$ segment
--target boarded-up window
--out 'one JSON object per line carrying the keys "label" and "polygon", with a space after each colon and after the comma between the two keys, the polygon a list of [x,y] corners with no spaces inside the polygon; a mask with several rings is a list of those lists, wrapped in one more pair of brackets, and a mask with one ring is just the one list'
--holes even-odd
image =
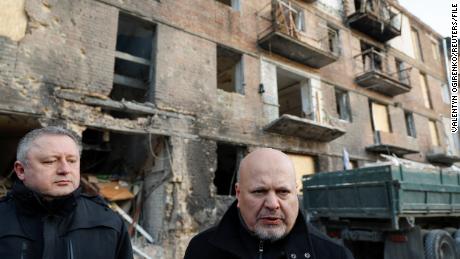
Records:
{"label": "boarded-up window", "polygon": [[373,102],[371,102],[371,109],[372,119],[374,130],[374,131],[391,132],[391,128],[389,120],[387,106]]}
{"label": "boarded-up window", "polygon": [[438,146],[440,145],[439,141],[439,137],[435,121],[430,120],[429,123],[429,128],[430,132],[431,140],[433,146]]}
{"label": "boarded-up window", "polygon": [[419,33],[415,28],[411,28],[411,32],[413,45],[414,51],[417,59],[421,60],[422,61],[424,60],[423,55],[421,50],[422,50],[421,46]]}
{"label": "boarded-up window", "polygon": [[420,73],[420,85],[422,94],[425,107],[430,108],[431,110],[432,106],[427,82],[427,78],[425,74],[424,73]]}
{"label": "boarded-up window", "polygon": [[303,191],[302,190],[302,177],[303,175],[307,175],[314,174],[315,172],[315,161],[314,157],[305,155],[288,154],[292,162],[293,162],[296,174],[296,181],[299,192]]}

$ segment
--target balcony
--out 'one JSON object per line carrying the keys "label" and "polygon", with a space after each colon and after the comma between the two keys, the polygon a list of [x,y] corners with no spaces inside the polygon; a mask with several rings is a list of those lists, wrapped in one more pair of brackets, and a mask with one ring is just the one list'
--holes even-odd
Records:
{"label": "balcony", "polygon": [[446,150],[445,148],[439,147],[434,147],[429,150],[429,151],[426,156],[428,161],[432,163],[439,164],[441,164],[449,166],[453,164],[453,163],[460,162],[460,156],[459,152],[454,153]]}
{"label": "balcony", "polygon": [[[338,31],[330,27],[326,26],[327,21],[321,18],[315,14],[301,8],[293,3],[286,0],[274,0],[257,13],[257,20],[258,42],[261,48],[314,68],[321,68],[338,60],[340,53]],[[324,24],[322,29],[321,24]],[[313,26],[306,26],[308,24]]]}
{"label": "balcony", "polygon": [[366,147],[366,150],[372,152],[379,153],[394,154],[398,156],[402,156],[408,154],[419,153],[419,148],[418,144],[417,139],[411,137],[399,135],[393,133],[378,131],[374,131],[374,144]]}
{"label": "balcony", "polygon": [[347,17],[347,22],[350,27],[359,31],[369,36],[382,43],[401,35],[401,14],[394,9],[390,7],[386,0],[355,0],[355,4],[356,12]]}
{"label": "balcony", "polygon": [[411,90],[410,73],[412,67],[408,67],[402,62],[396,62],[392,66],[388,61],[389,57],[373,48],[370,48],[355,56],[354,57],[354,68],[357,73],[355,79],[357,84],[363,87],[383,94],[391,97],[409,92]]}
{"label": "balcony", "polygon": [[333,140],[345,134],[344,130],[340,128],[320,123],[304,118],[287,114],[283,114],[283,115],[273,121],[263,128],[266,132],[277,133],[283,135],[294,136],[309,140],[317,141],[322,142],[328,142]]}

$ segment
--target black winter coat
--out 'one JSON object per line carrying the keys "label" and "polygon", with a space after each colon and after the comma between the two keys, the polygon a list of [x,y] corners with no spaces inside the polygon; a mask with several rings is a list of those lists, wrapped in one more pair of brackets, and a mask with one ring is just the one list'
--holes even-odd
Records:
{"label": "black winter coat", "polygon": [[104,201],[98,197],[89,197],[81,195],[79,189],[68,196],[50,201],[43,200],[38,194],[30,191],[19,180],[14,186],[12,191],[0,203],[0,258],[10,259],[37,259],[41,258],[46,259],[129,259],[133,258],[130,240],[124,223],[121,218],[105,205]]}
{"label": "black winter coat", "polygon": [[329,238],[304,221],[303,214],[299,213],[293,228],[287,236],[280,240],[274,242],[262,241],[247,231],[242,225],[238,209],[235,201],[225,214],[218,225],[203,232],[194,237],[190,242],[187,248],[184,259],[352,259],[353,257],[349,250]]}

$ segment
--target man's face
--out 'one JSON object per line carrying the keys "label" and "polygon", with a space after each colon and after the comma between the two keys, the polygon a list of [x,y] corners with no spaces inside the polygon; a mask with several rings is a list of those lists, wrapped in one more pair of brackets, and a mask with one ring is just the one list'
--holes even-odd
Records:
{"label": "man's face", "polygon": [[50,198],[68,195],[78,188],[80,181],[80,157],[78,148],[76,144],[70,137],[63,135],[42,135],[32,142],[27,155],[27,161],[24,165],[21,161],[16,161],[15,166],[15,171],[19,179],[23,181],[24,185],[33,190],[41,194],[46,198]]}
{"label": "man's face", "polygon": [[299,205],[296,190],[295,173],[291,162],[287,156],[278,151],[270,149],[263,149],[252,152],[243,163],[240,169],[240,179],[236,186],[236,193],[238,201],[238,207],[242,217],[249,230],[253,232],[262,239],[271,240],[276,240],[282,238],[290,232],[297,218]]}

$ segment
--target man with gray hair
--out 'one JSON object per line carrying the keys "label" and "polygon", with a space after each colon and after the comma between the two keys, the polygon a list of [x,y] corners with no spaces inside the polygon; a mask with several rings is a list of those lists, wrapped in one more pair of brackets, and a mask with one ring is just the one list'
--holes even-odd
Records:
{"label": "man with gray hair", "polygon": [[14,165],[14,170],[18,179],[14,183],[12,190],[0,202],[0,229],[0,258],[56,258],[83,259],[100,258],[129,259],[133,258],[130,240],[124,223],[120,216],[111,211],[100,197],[82,195],[80,188],[80,159],[82,147],[78,136],[71,131],[63,128],[51,126],[34,130],[25,135],[19,143],[17,151],[17,160]]}
{"label": "man with gray hair", "polygon": [[248,259],[298,259],[302,258],[347,259],[353,258],[349,250],[333,241],[310,225],[306,223],[302,214],[299,209],[296,184],[296,176],[293,164],[287,155],[277,150],[269,148],[259,148],[247,155],[240,164],[238,180],[235,186],[237,200],[233,203],[217,226],[209,229],[195,236],[190,242],[185,255],[185,259],[231,259],[235,258]]}

